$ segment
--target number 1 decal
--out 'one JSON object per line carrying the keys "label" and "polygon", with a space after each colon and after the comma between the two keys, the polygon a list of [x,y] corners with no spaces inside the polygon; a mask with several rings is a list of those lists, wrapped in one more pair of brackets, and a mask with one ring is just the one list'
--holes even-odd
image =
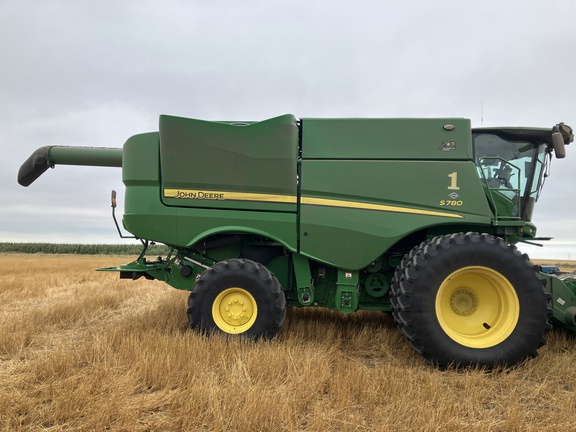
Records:
{"label": "number 1 decal", "polygon": [[457,172],[453,172],[448,175],[448,176],[451,180],[450,185],[448,188],[448,190],[458,190],[460,189],[458,185],[457,184],[458,173]]}

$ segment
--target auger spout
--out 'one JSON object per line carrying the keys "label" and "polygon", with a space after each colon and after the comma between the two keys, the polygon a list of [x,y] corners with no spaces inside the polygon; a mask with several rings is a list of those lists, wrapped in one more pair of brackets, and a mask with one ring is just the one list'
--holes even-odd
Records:
{"label": "auger spout", "polygon": [[31,184],[49,168],[53,168],[56,164],[69,165],[116,167],[122,167],[122,154],[123,150],[118,148],[80,147],[58,146],[45,146],[36,150],[21,166],[18,173],[18,183],[23,186],[27,187]]}

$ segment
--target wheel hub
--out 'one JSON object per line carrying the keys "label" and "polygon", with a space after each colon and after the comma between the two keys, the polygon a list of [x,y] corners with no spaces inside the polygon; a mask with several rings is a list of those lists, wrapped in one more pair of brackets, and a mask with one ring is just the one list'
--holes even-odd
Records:
{"label": "wheel hub", "polygon": [[241,296],[233,294],[229,294],[225,300],[224,310],[226,318],[223,319],[231,324],[238,325],[244,324],[249,320],[251,312],[248,309],[246,304],[243,300]]}
{"label": "wheel hub", "polygon": [[472,290],[465,288],[460,288],[455,291],[452,295],[450,301],[451,306],[453,311],[457,314],[461,316],[468,316],[472,314],[477,310],[478,306],[478,299],[476,295]]}
{"label": "wheel hub", "polygon": [[242,333],[248,330],[254,323],[258,314],[256,302],[251,294],[243,288],[236,287],[232,287],[221,292],[214,301],[212,309],[212,316],[216,325],[223,331],[227,333],[234,334]]}

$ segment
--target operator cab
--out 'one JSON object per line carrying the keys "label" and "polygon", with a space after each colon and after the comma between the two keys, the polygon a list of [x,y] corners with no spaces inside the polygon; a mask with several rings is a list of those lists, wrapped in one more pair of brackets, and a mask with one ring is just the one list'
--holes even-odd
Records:
{"label": "operator cab", "polygon": [[565,157],[564,144],[569,144],[574,138],[572,129],[568,126],[561,123],[551,129],[517,128],[478,128],[472,129],[473,144],[476,164],[488,198],[498,219],[520,219],[530,222],[534,205],[537,200],[548,172],[548,168],[553,150],[558,158]]}

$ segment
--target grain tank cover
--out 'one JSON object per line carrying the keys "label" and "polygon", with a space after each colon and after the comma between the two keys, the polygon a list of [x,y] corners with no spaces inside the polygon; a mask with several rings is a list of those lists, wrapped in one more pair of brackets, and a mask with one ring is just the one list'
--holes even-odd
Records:
{"label": "grain tank cover", "polygon": [[285,115],[255,123],[213,122],[163,115],[160,118],[160,159],[163,203],[172,206],[270,210],[296,212],[298,141],[298,127],[294,115]]}
{"label": "grain tank cover", "polygon": [[304,159],[390,159],[413,160],[468,160],[472,160],[471,131],[470,120],[461,118],[411,119],[317,119],[307,118],[302,120],[302,155]]}

